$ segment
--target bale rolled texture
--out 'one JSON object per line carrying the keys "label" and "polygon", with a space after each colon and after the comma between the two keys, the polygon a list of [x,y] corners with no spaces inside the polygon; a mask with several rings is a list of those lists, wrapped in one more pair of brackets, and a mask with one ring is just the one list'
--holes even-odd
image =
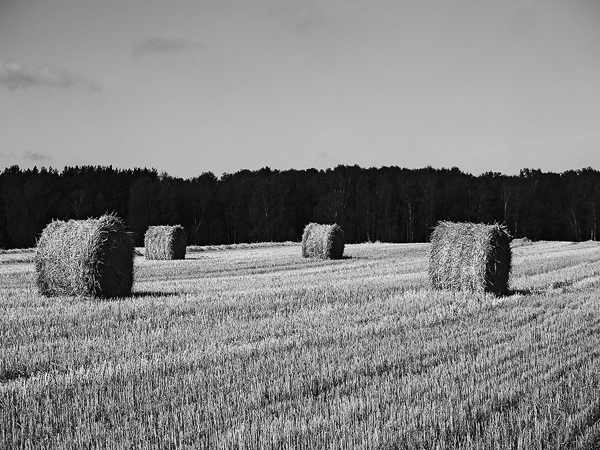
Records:
{"label": "bale rolled texture", "polygon": [[186,234],[184,228],[178,224],[174,226],[152,226],[148,228],[144,238],[145,252],[146,259],[159,260],[168,260],[185,259],[187,240]]}
{"label": "bale rolled texture", "polygon": [[468,223],[456,223],[443,221],[438,223],[431,236],[431,246],[429,264],[429,278],[433,288],[479,292],[490,292],[501,296],[508,291],[508,284],[511,265],[511,256],[510,237],[505,227],[497,224],[491,225]]}
{"label": "bale rolled texture", "polygon": [[122,220],[114,215],[104,215],[97,219],[58,221],[50,222],[43,231],[37,245],[35,259],[36,277],[39,293],[48,296],[65,295],[101,297],[105,298],[130,296],[133,282],[134,243]]}
{"label": "bale rolled texture", "polygon": [[341,227],[337,224],[329,225],[310,223],[304,229],[302,240],[302,253],[303,257],[312,257],[326,259],[338,259],[342,258],[345,242],[343,231]]}

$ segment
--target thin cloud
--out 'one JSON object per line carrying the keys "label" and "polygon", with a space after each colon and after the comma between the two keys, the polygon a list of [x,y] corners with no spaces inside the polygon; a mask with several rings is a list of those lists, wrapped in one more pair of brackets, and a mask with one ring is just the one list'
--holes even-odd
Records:
{"label": "thin cloud", "polygon": [[267,15],[278,20],[283,26],[292,28],[298,32],[304,33],[320,27],[327,22],[327,16],[321,8],[314,2],[293,1],[275,6],[267,14]]}
{"label": "thin cloud", "polygon": [[176,53],[187,50],[193,49],[204,48],[203,44],[185,39],[179,38],[167,38],[156,37],[145,40],[134,48],[133,53],[136,57],[142,57],[150,54],[161,53]]}
{"label": "thin cloud", "polygon": [[49,161],[53,160],[53,157],[49,155],[41,154],[43,153],[35,152],[25,151],[23,155],[23,158],[27,160],[36,162]]}
{"label": "thin cloud", "polygon": [[26,68],[17,63],[10,63],[0,60],[0,84],[12,91],[19,89],[26,89],[38,86],[61,89],[68,89],[74,87],[82,87],[92,90],[101,90],[100,86],[94,82],[60,67],[55,67],[47,65],[36,65],[32,68]]}

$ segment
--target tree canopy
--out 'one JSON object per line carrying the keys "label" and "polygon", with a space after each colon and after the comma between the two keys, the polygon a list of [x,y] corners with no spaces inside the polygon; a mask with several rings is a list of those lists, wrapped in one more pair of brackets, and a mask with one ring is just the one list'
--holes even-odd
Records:
{"label": "tree canopy", "polygon": [[113,212],[123,218],[136,237],[136,245],[142,245],[145,231],[151,225],[181,225],[186,229],[189,244],[208,245],[266,241],[300,241],[304,227],[308,222],[337,223],[343,227],[347,243],[371,241],[400,242],[426,242],[438,220],[504,223],[514,237],[527,237],[534,240],[596,240],[600,207],[600,172],[591,168],[555,173],[545,173],[538,169],[522,169],[519,174],[511,176],[490,172],[477,176],[462,172],[458,168],[438,169],[431,168],[411,169],[396,167],[367,168],[341,165],[328,170],[274,170],[267,167],[256,171],[243,170],[218,178],[209,171],[190,179],[175,178],[154,169],[118,169],[101,166],[66,167],[61,173],[51,168],[21,169],[17,166],[7,167],[0,175],[0,248],[24,248],[34,246],[43,228],[53,219],[81,219]]}

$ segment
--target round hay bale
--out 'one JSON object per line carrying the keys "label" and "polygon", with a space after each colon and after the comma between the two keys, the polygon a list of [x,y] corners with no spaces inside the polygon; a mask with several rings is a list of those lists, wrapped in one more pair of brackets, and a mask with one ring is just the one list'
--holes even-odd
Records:
{"label": "round hay bale", "polygon": [[302,257],[309,257],[327,259],[338,259],[342,258],[345,242],[343,231],[341,227],[336,224],[331,225],[308,223],[304,230],[302,240]]}
{"label": "round hay bale", "polygon": [[431,246],[429,262],[429,277],[432,287],[439,289],[445,289],[475,292],[490,292],[500,296],[508,291],[508,285],[512,256],[510,244],[511,238],[505,227],[497,224],[491,225],[468,223],[457,223],[440,221],[431,235]]}
{"label": "round hay bale", "polygon": [[517,247],[531,245],[534,243],[528,237],[524,237],[522,238],[512,239],[511,243],[511,247]]}
{"label": "round hay bale", "polygon": [[185,259],[187,240],[186,234],[184,228],[178,224],[174,226],[150,226],[145,234],[144,242],[145,248],[145,255],[146,259],[155,260],[170,260]]}
{"label": "round hay bale", "polygon": [[55,221],[49,223],[43,231],[37,245],[35,259],[36,279],[40,294],[48,296],[67,295],[101,297],[106,298],[130,296],[133,282],[134,243],[122,220],[113,214],[102,216],[98,219]]}

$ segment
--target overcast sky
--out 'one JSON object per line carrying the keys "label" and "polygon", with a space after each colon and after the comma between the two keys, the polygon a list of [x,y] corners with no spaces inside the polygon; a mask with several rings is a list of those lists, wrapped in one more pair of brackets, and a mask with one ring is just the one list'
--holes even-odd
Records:
{"label": "overcast sky", "polygon": [[0,169],[15,164],[25,167],[39,166],[110,165],[121,168],[152,167],[186,179],[210,170],[216,174],[268,167],[279,169],[327,168],[342,164],[375,167],[394,165],[411,168],[456,166],[475,175],[488,171],[516,174],[523,167],[559,172],[590,166],[600,170],[600,0],[547,0],[172,0],[0,0]]}

